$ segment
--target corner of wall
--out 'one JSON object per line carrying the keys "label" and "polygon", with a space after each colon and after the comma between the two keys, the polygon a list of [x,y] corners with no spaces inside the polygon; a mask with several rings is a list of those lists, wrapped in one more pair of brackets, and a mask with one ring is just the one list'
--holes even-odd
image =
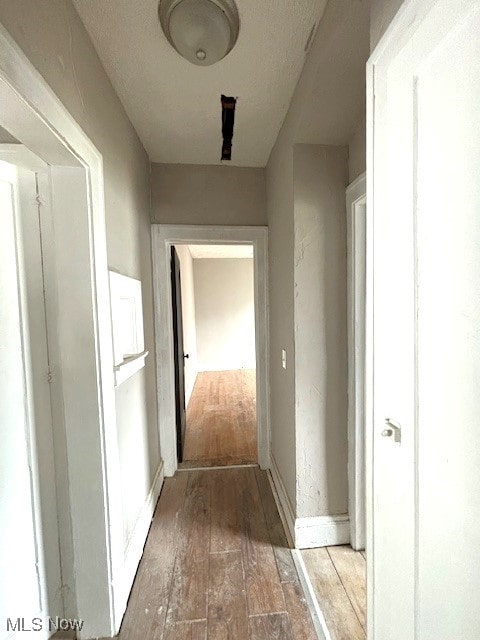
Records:
{"label": "corner of wall", "polygon": [[[294,184],[295,188],[294,211],[295,261],[294,265],[295,395],[296,477],[296,515],[300,523],[296,523],[296,537],[305,527],[304,518],[332,518],[334,514],[345,514],[348,508],[347,469],[347,331],[346,300],[346,233],[345,190],[348,183],[348,147],[295,145]],[[317,531],[318,542],[328,538],[323,521],[316,522],[311,531]]]}
{"label": "corner of wall", "polygon": [[352,137],[349,142],[348,151],[349,179],[349,183],[351,183],[359,176],[366,171],[366,117],[364,113],[362,117],[359,121]]}

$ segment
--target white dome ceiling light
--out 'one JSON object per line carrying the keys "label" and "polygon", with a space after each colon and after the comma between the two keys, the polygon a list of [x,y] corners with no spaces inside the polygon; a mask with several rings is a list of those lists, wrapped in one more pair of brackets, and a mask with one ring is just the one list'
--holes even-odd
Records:
{"label": "white dome ceiling light", "polygon": [[234,0],[160,0],[159,7],[159,17],[162,28],[167,38],[176,51],[191,63],[202,66],[209,66],[224,58],[232,49],[237,41],[239,30],[239,15]]}

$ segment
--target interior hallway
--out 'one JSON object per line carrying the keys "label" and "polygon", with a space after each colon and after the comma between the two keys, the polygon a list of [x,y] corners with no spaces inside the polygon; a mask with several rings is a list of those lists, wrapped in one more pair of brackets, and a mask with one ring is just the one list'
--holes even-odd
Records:
{"label": "interior hallway", "polygon": [[231,371],[203,372],[198,374],[186,414],[187,422],[183,466],[216,466],[257,463],[257,439],[255,370],[243,369]]}
{"label": "interior hallway", "polygon": [[266,472],[250,467],[236,469],[189,471],[177,472],[175,477],[166,479],[157,507],[119,636],[120,640],[207,640],[313,640],[317,638],[269,484]]}

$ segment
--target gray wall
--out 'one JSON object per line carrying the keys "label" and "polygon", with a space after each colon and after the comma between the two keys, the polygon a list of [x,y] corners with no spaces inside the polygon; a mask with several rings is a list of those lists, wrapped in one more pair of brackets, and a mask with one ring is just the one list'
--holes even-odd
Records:
{"label": "gray wall", "polygon": [[152,222],[162,223],[214,225],[266,225],[266,214],[265,169],[223,166],[152,164],[151,174],[152,196]]}
{"label": "gray wall", "polygon": [[1,126],[0,125],[0,143],[10,144],[14,144],[20,142]]}
{"label": "gray wall", "polygon": [[370,0],[371,4],[370,15],[370,40],[371,50],[373,50],[388,27],[400,7],[403,3],[403,0]]}
{"label": "gray wall", "polygon": [[331,147],[316,145],[294,145],[295,282],[295,377],[296,399],[295,411],[297,458],[297,517],[345,514],[348,510],[347,465],[347,372],[346,239],[345,190],[348,183],[348,156],[346,147]]}
{"label": "gray wall", "polygon": [[349,167],[349,183],[353,182],[356,178],[366,171],[366,120],[364,115],[360,120],[354,133],[349,143],[348,152],[349,157],[348,161]]}
{"label": "gray wall", "polygon": [[104,162],[107,247],[109,266],[117,271],[142,280],[143,290],[146,349],[150,351],[145,368],[122,385],[116,390],[118,439],[122,469],[124,498],[124,533],[127,538],[147,495],[159,463],[159,446],[157,429],[150,242],[150,207],[149,160],[110,83],[88,36],[70,0],[1,0],[0,5],[0,20],[72,115],[102,154]]}
{"label": "gray wall", "polygon": [[[317,475],[318,487],[303,482],[297,486],[297,469],[300,476],[303,462],[298,446],[304,446],[305,440],[298,441],[296,403],[300,393],[296,368],[300,361],[296,354],[296,301],[300,293],[299,284],[294,281],[299,238],[294,235],[297,206],[297,184],[302,170],[294,165],[294,144],[302,142],[328,143],[334,145],[346,145],[352,140],[352,174],[362,170],[362,142],[354,139],[365,111],[363,88],[359,90],[358,103],[346,108],[345,103],[351,100],[348,86],[352,76],[357,80],[363,69],[362,56],[368,56],[368,8],[365,4],[348,0],[331,0],[328,4],[307,58],[284,122],[266,168],[267,211],[269,231],[270,332],[271,365],[270,374],[272,454],[294,511],[316,515],[321,503],[317,493],[325,490],[320,485],[323,480]],[[333,508],[343,510],[344,491],[340,489],[341,499],[330,501]],[[342,192],[337,193],[338,201],[342,201],[345,216],[345,187],[349,180],[347,175]],[[287,370],[281,367],[281,348],[287,349]],[[344,73],[335,75],[332,60],[337,60]],[[345,458],[342,452],[337,461],[332,459],[332,465],[346,465]],[[339,472],[342,483],[347,470],[345,466]],[[322,428],[318,422],[319,435],[314,433],[313,441],[318,441]],[[339,152],[347,163],[344,147]],[[323,250],[321,244],[311,250]],[[315,456],[315,448],[310,453]]]}
{"label": "gray wall", "polygon": [[215,258],[211,259],[194,259],[193,264],[198,366],[198,371],[214,371],[248,369],[255,369],[255,320],[254,297],[254,270],[252,258]]}
{"label": "gray wall", "polygon": [[[289,143],[288,136],[281,135],[277,141],[267,166],[267,203],[269,234],[269,306],[271,443],[272,453],[293,509],[296,504],[295,415],[295,384],[294,319],[293,307],[294,295],[294,237],[293,214],[293,149]],[[283,369],[281,362],[282,348],[287,351],[287,369]]]}

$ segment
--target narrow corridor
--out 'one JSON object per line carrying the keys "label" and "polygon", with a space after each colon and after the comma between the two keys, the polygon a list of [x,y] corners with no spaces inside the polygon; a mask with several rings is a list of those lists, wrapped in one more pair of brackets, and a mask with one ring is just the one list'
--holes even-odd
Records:
{"label": "narrow corridor", "polygon": [[219,470],[183,471],[166,480],[154,517],[143,556],[132,591],[120,634],[120,640],[248,640],[313,640],[317,638],[272,493],[266,472],[251,467]]}

